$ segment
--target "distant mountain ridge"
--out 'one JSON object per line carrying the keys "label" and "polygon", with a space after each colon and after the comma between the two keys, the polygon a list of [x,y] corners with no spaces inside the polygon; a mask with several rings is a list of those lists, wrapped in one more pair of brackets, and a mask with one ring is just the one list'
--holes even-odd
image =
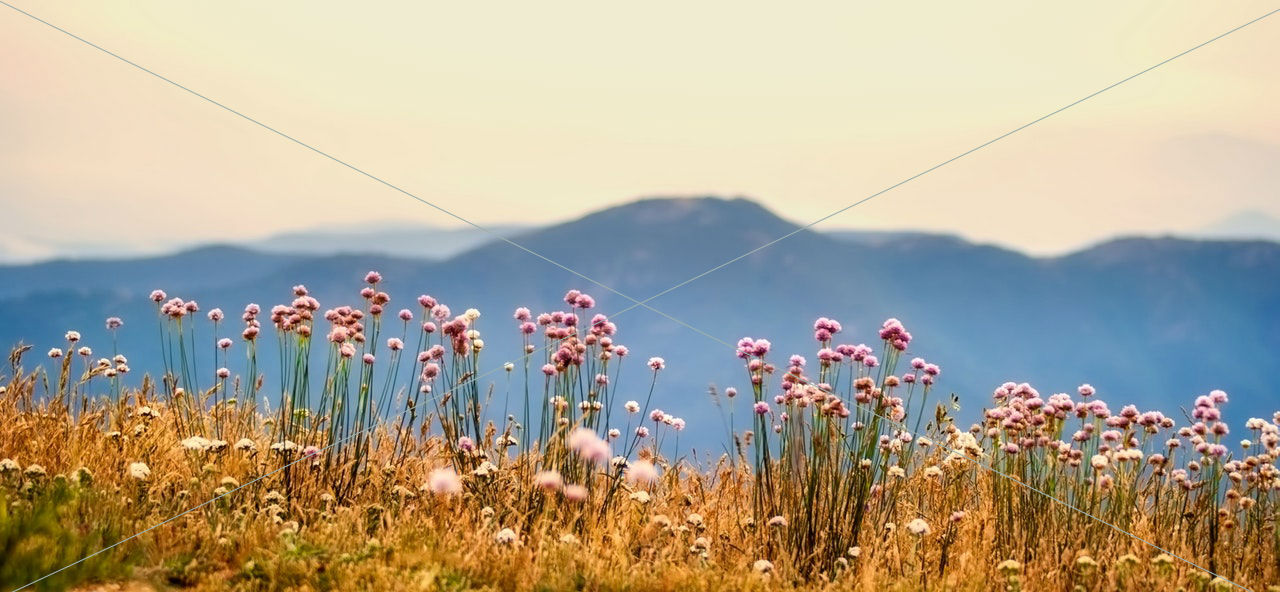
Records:
{"label": "distant mountain ridge", "polygon": [[[1005,249],[931,234],[841,236],[806,230],[652,301],[652,305],[728,343],[746,335],[771,338],[781,359],[790,352],[815,357],[809,326],[818,315],[838,318],[847,328],[837,341],[875,344],[875,330],[886,317],[900,318],[915,336],[910,353],[942,364],[941,390],[960,394],[964,417],[973,420],[994,387],[1007,380],[1029,381],[1045,392],[1071,391],[1081,382],[1092,382],[1113,406],[1129,402],[1175,415],[1198,394],[1220,387],[1235,395],[1225,411],[1235,424],[1280,408],[1273,381],[1280,365],[1280,244],[1264,241],[1222,241],[1157,238],[1121,238],[1061,257],[1035,258]],[[479,307],[489,365],[517,357],[519,341],[509,311],[522,304],[538,311],[564,308],[558,298],[570,287],[596,295],[600,312],[613,313],[633,303],[507,244],[486,243],[438,261],[378,254],[282,255],[218,246],[169,256],[122,261],[64,262],[0,267],[0,343],[34,342],[40,351],[59,344],[65,330],[79,329],[92,346],[106,343],[101,321],[110,314],[126,318],[119,342],[136,369],[156,371],[154,306],[145,297],[153,287],[232,312],[252,301],[265,307],[289,300],[291,285],[304,282],[325,307],[357,303],[361,276],[370,268],[383,272],[393,309],[412,308],[415,295],[429,292],[456,309]],[[515,236],[517,241],[635,299],[644,299],[796,229],[797,225],[746,199],[689,198],[641,200]],[[711,431],[720,429],[716,410],[705,395],[707,384],[743,386],[744,374],[731,349],[640,307],[618,316],[619,337],[638,357],[665,356],[669,366],[660,379],[657,403]],[[628,390],[641,388],[638,368],[632,368]]]}

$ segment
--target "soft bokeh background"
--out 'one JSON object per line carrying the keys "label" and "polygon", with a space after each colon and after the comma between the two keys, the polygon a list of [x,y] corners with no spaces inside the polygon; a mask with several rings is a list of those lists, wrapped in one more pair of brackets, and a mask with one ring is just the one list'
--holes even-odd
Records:
{"label": "soft bokeh background", "polygon": [[[617,4],[591,2],[490,4],[460,3],[350,5],[331,2],[49,3],[15,0],[16,5],[483,224],[543,224],[649,194],[747,194],[795,221],[809,221],[1275,8],[1270,3],[1115,2],[899,5],[822,2],[768,6],[729,2]],[[9,259],[41,258],[57,243],[155,249],[182,242],[260,237],[285,230],[389,220],[458,225],[441,214],[162,83],[7,8],[0,8],[0,197]],[[1280,216],[1280,110],[1277,105],[1280,16],[1260,23],[830,221],[827,226],[943,230],[1036,253],[1058,253],[1117,234],[1190,230],[1242,211]]]}

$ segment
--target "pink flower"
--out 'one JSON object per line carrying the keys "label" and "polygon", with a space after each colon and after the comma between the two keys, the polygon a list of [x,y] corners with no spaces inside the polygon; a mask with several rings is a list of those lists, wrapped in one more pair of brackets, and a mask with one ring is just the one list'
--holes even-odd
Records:
{"label": "pink flower", "polygon": [[648,366],[657,371],[665,368],[665,360],[660,357],[651,357],[648,362]]}
{"label": "pink flower", "polygon": [[580,502],[586,500],[589,492],[585,486],[575,484],[564,486],[564,495],[566,499],[572,502]]}
{"label": "pink flower", "polygon": [[109,330],[113,330],[117,329],[123,325],[123,321],[118,317],[110,317],[106,319],[106,328]]}
{"label": "pink flower", "polygon": [[418,296],[417,301],[424,309],[429,310],[437,305],[437,301],[432,297],[428,295],[425,294]]}
{"label": "pink flower", "polygon": [[638,460],[633,463],[630,463],[626,471],[626,477],[628,481],[638,484],[649,484],[655,482],[658,478],[658,472],[654,465],[649,460]]}
{"label": "pink flower", "polygon": [[399,351],[404,348],[404,344],[402,340],[394,337],[387,340],[387,347],[392,351]]}
{"label": "pink flower", "polygon": [[153,290],[150,294],[150,298],[153,302],[157,303],[161,303],[167,298],[167,294],[162,290],[156,289],[158,290]]}
{"label": "pink flower", "polygon": [[439,495],[450,496],[458,494],[462,492],[462,484],[461,480],[455,471],[451,468],[439,468],[429,472],[427,486],[432,493]]}
{"label": "pink flower", "polygon": [[398,314],[399,318],[403,321],[407,322],[413,320],[413,314],[410,310],[406,309],[401,309]]}
{"label": "pink flower", "polygon": [[514,319],[521,322],[525,322],[529,321],[532,317],[530,309],[524,307],[520,307],[516,309],[513,315]]}
{"label": "pink flower", "polygon": [[1094,395],[1096,392],[1095,388],[1089,384],[1086,383],[1079,386],[1077,390],[1081,397],[1088,397]]}
{"label": "pink flower", "polygon": [[229,377],[230,373],[229,369],[224,367],[218,369],[216,373],[218,378],[225,379]]}
{"label": "pink flower", "polygon": [[754,404],[754,412],[758,415],[764,415],[770,412],[770,408],[768,403],[763,401],[759,401]]}
{"label": "pink flower", "polygon": [[224,350],[230,348],[232,344],[232,340],[228,338],[220,338],[217,343],[217,347]]}
{"label": "pink flower", "polygon": [[558,372],[555,365],[549,363],[542,366],[542,371],[547,377],[553,376]]}
{"label": "pink flower", "polygon": [[735,398],[738,392],[736,388],[732,387],[729,387],[724,390],[726,397],[731,398]]}
{"label": "pink flower", "polygon": [[595,307],[595,300],[590,296],[586,294],[582,294],[575,300],[574,304],[579,308],[586,310]]}
{"label": "pink flower", "polygon": [[560,489],[563,485],[563,479],[559,472],[551,470],[545,470],[539,472],[534,475],[533,482],[536,487],[548,491],[554,491]]}
{"label": "pink flower", "polygon": [[364,278],[366,283],[371,285],[375,285],[380,282],[382,278],[381,274],[376,271],[369,271]]}
{"label": "pink flower", "polygon": [[567,444],[570,449],[576,452],[584,460],[590,463],[599,463],[606,462],[611,456],[611,451],[608,442],[600,438],[594,431],[581,427],[577,427],[567,436]]}

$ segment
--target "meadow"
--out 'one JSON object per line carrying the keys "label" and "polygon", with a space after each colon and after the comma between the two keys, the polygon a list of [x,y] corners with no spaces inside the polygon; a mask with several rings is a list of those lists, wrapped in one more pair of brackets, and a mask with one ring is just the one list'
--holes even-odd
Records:
{"label": "meadow", "polygon": [[[1186,407],[1161,411],[1108,402],[1092,386],[1043,395],[1026,382],[995,385],[990,400],[964,401],[941,394],[942,367],[911,354],[912,333],[892,318],[860,344],[833,318],[813,322],[814,352],[788,356],[762,337],[745,337],[736,344],[742,382],[707,394],[722,411],[723,425],[687,425],[662,390],[664,358],[633,359],[612,322],[587,294],[570,290],[560,311],[455,312],[426,294],[401,309],[371,271],[346,305],[325,308],[300,285],[269,310],[250,303],[237,318],[155,290],[155,319],[129,319],[129,329],[154,331],[164,353],[154,376],[130,369],[128,353],[68,331],[64,345],[45,352],[19,346],[0,380],[0,588],[15,589],[378,590],[1232,590],[1280,590],[1280,469],[1280,414],[1230,424],[1226,392],[1186,393]],[[696,455],[680,437],[685,430],[723,431],[723,455]],[[487,351],[482,330],[522,334],[523,352]],[[961,404],[984,407],[980,423],[959,426],[954,415]],[[279,367],[259,367],[258,348],[277,348]],[[106,319],[110,335],[125,329],[123,320]]]}

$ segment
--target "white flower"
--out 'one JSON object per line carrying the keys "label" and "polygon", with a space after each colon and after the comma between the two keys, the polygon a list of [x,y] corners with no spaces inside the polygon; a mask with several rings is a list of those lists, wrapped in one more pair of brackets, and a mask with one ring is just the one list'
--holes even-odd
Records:
{"label": "white flower", "polygon": [[6,474],[10,472],[14,472],[20,470],[20,465],[14,460],[10,458],[6,458],[0,461],[0,474]]}
{"label": "white flower", "polygon": [[1093,468],[1100,471],[1106,468],[1109,464],[1109,458],[1102,454],[1096,454],[1091,459],[1090,463]]}
{"label": "white flower", "polygon": [[511,372],[514,368],[514,364],[511,362],[506,362],[503,367],[506,372]]}
{"label": "white flower", "polygon": [[650,500],[650,496],[648,492],[641,490],[634,492],[630,494],[629,499],[641,504],[647,504]]}
{"label": "white flower", "polygon": [[248,438],[243,438],[238,441],[233,446],[236,450],[245,451],[250,451],[256,449],[256,443],[252,440]]}
{"label": "white flower", "polygon": [[624,408],[627,412],[632,413],[636,413],[640,411],[640,406],[638,402],[633,400],[629,400],[624,404]]}
{"label": "white flower", "polygon": [[184,448],[191,451],[202,452],[209,448],[211,443],[210,441],[200,436],[195,435],[181,441],[180,445]]}
{"label": "white flower", "polygon": [[516,533],[509,528],[504,528],[495,535],[496,542],[501,545],[510,545],[516,543],[518,538]]}
{"label": "white flower", "polygon": [[759,559],[753,563],[752,568],[753,571],[759,574],[768,574],[774,571],[774,565],[769,561],[765,559]]}
{"label": "white flower", "polygon": [[483,461],[473,472],[474,475],[481,477],[485,477],[499,470],[498,467],[489,461]]}
{"label": "white flower", "polygon": [[24,474],[29,478],[38,478],[46,476],[47,474],[46,470],[39,464],[31,464],[25,469]]}
{"label": "white flower", "polygon": [[134,462],[129,465],[128,472],[133,479],[141,481],[147,480],[151,474],[150,468],[144,462]]}
{"label": "white flower", "polygon": [[767,525],[771,527],[775,527],[779,528],[786,527],[788,524],[786,518],[780,515],[776,515],[778,516],[774,516],[767,521]]}
{"label": "white flower", "polygon": [[563,544],[571,545],[575,545],[579,544],[579,539],[574,535],[570,533],[566,533],[559,538],[559,541]]}
{"label": "white flower", "polygon": [[688,515],[686,520],[690,525],[700,529],[704,524],[704,519],[700,514],[696,513],[692,513]]}
{"label": "white flower", "polygon": [[848,548],[847,553],[850,557],[855,559],[859,557],[861,553],[861,549],[858,545]]}
{"label": "white flower", "polygon": [[470,308],[465,311],[463,316],[469,321],[473,321],[480,317],[481,315],[480,311],[474,308]]}
{"label": "white flower", "polygon": [[907,523],[906,528],[913,534],[919,536],[924,536],[931,533],[931,529],[927,522],[920,518],[916,518]]}

